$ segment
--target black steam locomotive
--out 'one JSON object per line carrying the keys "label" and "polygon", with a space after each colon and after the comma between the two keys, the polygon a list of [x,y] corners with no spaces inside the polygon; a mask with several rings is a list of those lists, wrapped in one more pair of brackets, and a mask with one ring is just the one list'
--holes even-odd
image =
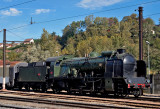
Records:
{"label": "black steam locomotive", "polygon": [[13,70],[10,70],[10,76],[9,87],[22,89],[24,86],[26,90],[34,89],[32,90],[40,90],[44,92],[48,89],[52,89],[55,93],[59,92],[63,90],[67,91],[69,93],[78,93],[83,94],[87,93],[94,94],[100,94],[102,95],[113,94],[117,96],[123,96],[131,94],[137,97],[143,95],[143,89],[149,86],[149,82],[146,78],[146,65],[144,61],[140,60],[136,61],[136,60],[131,54],[125,53],[125,49],[119,49],[116,51],[110,51],[102,52],[100,57],[95,54],[96,53],[91,53],[89,57],[76,58],[70,55],[66,55],[57,57],[53,57],[49,58],[44,62],[36,62],[21,66],[21,64]]}

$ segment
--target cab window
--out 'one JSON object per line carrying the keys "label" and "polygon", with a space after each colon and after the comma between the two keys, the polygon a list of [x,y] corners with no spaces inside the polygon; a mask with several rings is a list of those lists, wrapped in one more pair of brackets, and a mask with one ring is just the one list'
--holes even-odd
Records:
{"label": "cab window", "polygon": [[56,66],[59,66],[62,60],[60,60],[56,62]]}

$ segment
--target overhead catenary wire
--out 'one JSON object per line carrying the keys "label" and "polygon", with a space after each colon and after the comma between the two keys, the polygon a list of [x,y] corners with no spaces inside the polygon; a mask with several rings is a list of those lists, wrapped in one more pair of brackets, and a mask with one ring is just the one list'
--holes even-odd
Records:
{"label": "overhead catenary wire", "polygon": [[17,34],[12,32],[8,30],[5,31],[7,31],[15,36],[16,36],[24,40],[26,39],[24,38],[19,35],[17,35]]}
{"label": "overhead catenary wire", "polygon": [[[24,40],[26,38],[21,37],[21,36],[14,33],[9,30],[13,30],[11,29],[6,31],[8,31],[8,32],[18,37],[19,37]],[[143,17],[148,17],[160,14],[160,13],[153,13],[155,14],[146,15]],[[28,24],[21,26],[17,28],[16,29],[25,27],[26,26],[30,25],[32,24]],[[100,29],[98,28],[96,28],[96,29]],[[16,28],[12,28],[14,29]],[[106,30],[108,30],[107,28]],[[1,31],[0,30],[0,32],[1,32]],[[94,29],[95,29],[95,28],[94,28]]]}
{"label": "overhead catenary wire", "polygon": [[121,9],[135,6],[140,5],[142,5],[143,3],[143,5],[151,3],[159,2],[160,0],[153,0],[155,1],[146,2],[132,5],[121,7],[109,9],[101,11],[100,11],[89,13],[84,14],[80,15],[73,16],[67,17],[56,19],[50,20],[39,22],[35,22],[35,24],[44,23],[55,21],[68,19],[71,18],[73,18],[83,16],[90,15],[94,14],[99,13],[110,11],[118,10]]}
{"label": "overhead catenary wire", "polygon": [[36,0],[31,0],[24,2],[12,5],[6,7],[0,8],[0,10],[2,10],[13,7],[25,4],[35,1],[38,1]]}
{"label": "overhead catenary wire", "polygon": [[[126,8],[133,7],[139,5],[144,5],[152,3],[159,2],[160,0],[155,0],[147,2],[136,4],[130,5],[116,8],[109,9],[101,11],[97,11],[95,12],[89,13],[78,15],[67,17],[55,19],[47,20],[46,21],[34,22],[34,24],[38,24],[51,22],[56,21],[68,19],[73,18],[84,16],[88,15],[92,15],[97,13],[101,13],[104,12],[117,10]],[[25,25],[24,25],[17,27],[9,29],[7,30],[12,30],[22,28],[33,24],[27,24]]]}
{"label": "overhead catenary wire", "polygon": [[159,15],[160,13],[152,13],[154,14],[146,15],[143,17],[148,17],[152,16]]}
{"label": "overhead catenary wire", "polygon": [[27,24],[17,27],[9,29],[6,30],[10,30],[8,31],[18,29],[28,26],[33,24]]}

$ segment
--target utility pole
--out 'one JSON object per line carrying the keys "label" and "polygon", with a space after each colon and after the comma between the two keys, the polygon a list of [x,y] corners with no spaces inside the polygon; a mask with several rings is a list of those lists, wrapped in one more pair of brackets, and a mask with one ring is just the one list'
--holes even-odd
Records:
{"label": "utility pole", "polygon": [[5,79],[6,65],[6,29],[3,29],[3,90],[5,90]]}
{"label": "utility pole", "polygon": [[32,16],[31,18],[31,22],[30,23],[31,25],[35,23],[35,22],[32,21]]}
{"label": "utility pole", "polygon": [[31,20],[30,24],[33,24],[32,20],[32,16],[31,18]]}
{"label": "utility pole", "polygon": [[142,22],[143,18],[143,7],[139,7],[139,60],[143,60],[143,22],[142,24],[143,20]]}
{"label": "utility pole", "polygon": [[149,54],[150,48],[150,43],[151,42],[147,41],[146,42],[148,46],[148,73],[150,77],[150,58],[149,56],[150,52]]}
{"label": "utility pole", "polygon": [[5,87],[6,82],[5,84],[6,80],[5,82],[6,69],[6,42],[29,42],[27,41],[6,41],[6,29],[3,29],[3,86],[2,84],[3,90],[7,89]]}

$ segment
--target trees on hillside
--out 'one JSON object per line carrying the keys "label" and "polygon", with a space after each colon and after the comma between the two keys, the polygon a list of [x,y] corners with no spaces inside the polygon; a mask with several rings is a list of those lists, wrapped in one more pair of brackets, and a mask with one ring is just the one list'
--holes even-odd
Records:
{"label": "trees on hillside", "polygon": [[48,50],[44,50],[46,51],[42,50],[42,49],[40,45],[39,44],[37,45],[34,44],[32,47],[28,48],[28,50],[23,53],[21,57],[21,59],[25,61],[31,63],[29,62],[34,62],[43,61],[49,57],[50,57],[50,54]]}
{"label": "trees on hillside", "polygon": [[[51,33],[48,33],[47,30],[43,29],[43,32],[40,39],[35,40],[35,45],[31,46],[28,47],[26,52],[23,53],[22,58],[23,60],[28,62],[39,61],[45,60],[48,57],[56,56],[66,54],[71,54],[77,56],[86,56],[91,52],[96,52],[101,53],[102,51],[111,50],[115,50],[119,48],[125,48],[128,52],[132,54],[138,59],[139,47],[139,38],[138,33],[139,35],[139,29],[138,18],[136,14],[131,14],[130,16],[126,16],[120,21],[118,21],[118,19],[114,17],[109,18],[103,17],[95,17],[92,15],[88,16],[82,21],[74,21],[63,29],[63,33],[62,37],[58,36],[57,37],[55,32]],[[144,41],[143,39],[144,45],[144,60],[147,60],[147,46],[145,43],[146,40],[150,42],[151,52],[150,56],[151,58],[151,68],[155,70],[160,68],[159,64],[160,60],[160,56],[158,55],[160,50],[160,26],[156,26],[151,18],[147,18],[143,20],[143,33]],[[12,60],[15,54],[14,53],[11,55],[9,55],[11,61]]]}
{"label": "trees on hillside", "polygon": [[[118,48],[125,48],[128,52],[132,54],[138,59],[139,49],[139,26],[138,22],[139,22],[138,18],[136,14],[133,14],[129,16],[125,16],[120,22],[115,18],[98,17],[94,18],[94,16],[87,16],[84,21],[73,22],[67,27],[73,27],[72,25],[80,22],[81,25],[77,26],[75,26],[74,25],[74,30],[78,30],[75,32],[71,31],[71,29],[65,29],[65,31],[61,39],[65,39],[65,42],[62,40],[61,44],[62,43],[65,43],[63,50],[61,51],[64,51],[68,53],[67,51],[72,51],[71,54],[75,54],[78,56],[84,56],[90,52],[94,51],[96,52],[100,52],[104,50],[115,50]],[[151,68],[155,70],[156,69],[160,68],[158,64],[160,56],[157,54],[160,49],[160,48],[155,48],[155,42],[159,47],[160,45],[160,40],[159,42],[160,34],[160,26],[155,25],[153,20],[149,18],[147,18],[143,20],[143,28],[144,56],[144,60],[147,60],[147,46],[145,42],[147,39],[150,43],[151,51],[150,57],[151,55]],[[68,40],[71,43],[66,43]],[[106,44],[109,42],[111,44]],[[69,40],[73,39],[72,40],[72,41]],[[73,34],[70,33],[75,33]],[[97,42],[102,42],[100,43]],[[153,53],[152,51],[153,48]]]}
{"label": "trees on hillside", "polygon": [[61,46],[58,42],[56,38],[57,36],[54,34],[52,34],[48,33],[44,28],[43,30],[43,34],[42,32],[41,38],[38,42],[29,47],[28,47],[27,51],[25,51],[22,55],[21,59],[25,61],[30,62],[43,61],[49,57],[57,56],[57,52],[60,53],[61,53]]}

